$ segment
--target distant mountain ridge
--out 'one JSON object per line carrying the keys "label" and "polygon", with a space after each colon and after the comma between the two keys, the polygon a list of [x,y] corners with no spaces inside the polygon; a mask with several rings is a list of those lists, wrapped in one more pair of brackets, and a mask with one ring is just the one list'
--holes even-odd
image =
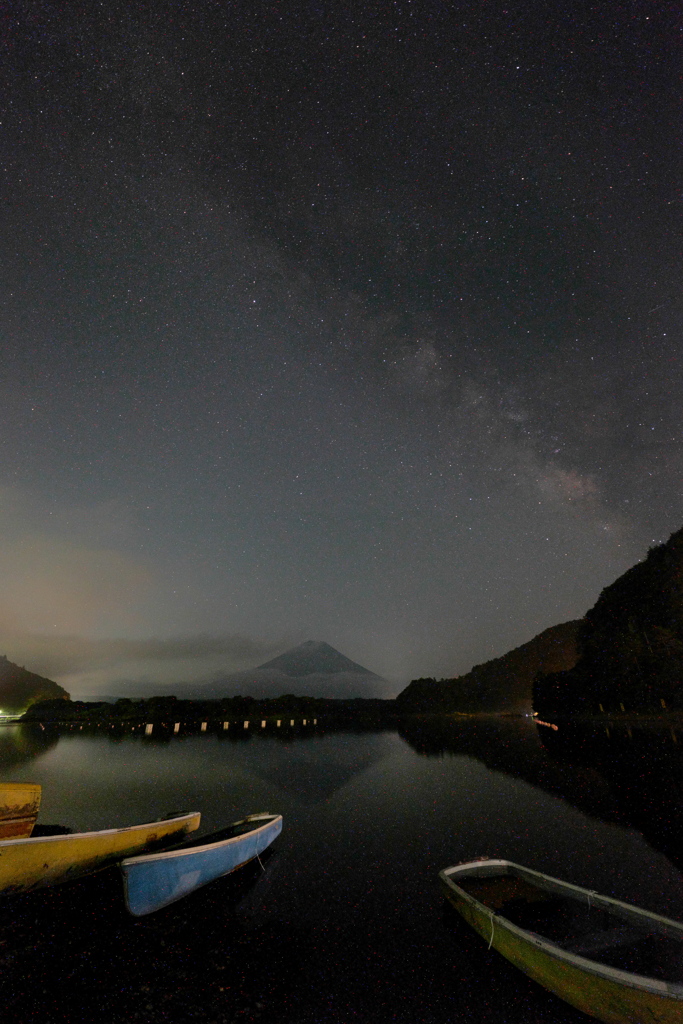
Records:
{"label": "distant mountain ridge", "polygon": [[548,628],[528,642],[500,657],[473,667],[469,673],[459,677],[438,681],[430,678],[414,680],[397,696],[397,704],[402,711],[483,712],[503,712],[530,713],[532,709],[534,679],[540,673],[550,673],[572,669],[578,658],[578,637],[581,620],[574,620]]}
{"label": "distant mountain ridge", "polygon": [[0,707],[4,713],[15,714],[25,710],[31,703],[41,700],[58,699],[69,699],[68,692],[51,680],[31,672],[12,662],[5,656],[0,655]]}

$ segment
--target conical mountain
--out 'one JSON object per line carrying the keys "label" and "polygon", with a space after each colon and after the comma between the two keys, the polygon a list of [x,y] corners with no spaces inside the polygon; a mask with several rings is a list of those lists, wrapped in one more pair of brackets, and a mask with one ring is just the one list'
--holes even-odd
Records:
{"label": "conical mountain", "polygon": [[393,697],[396,688],[393,684],[353,661],[323,641],[306,641],[256,668],[228,675],[201,689],[201,695],[208,698],[241,694],[258,698],[270,698],[290,694],[301,696],[341,699],[361,698],[386,699]]}
{"label": "conical mountain", "polygon": [[342,672],[358,673],[370,676],[375,676],[371,671],[354,662],[323,641],[306,641],[271,660],[257,667],[257,671],[278,671],[294,677],[298,677],[314,674],[336,674]]}

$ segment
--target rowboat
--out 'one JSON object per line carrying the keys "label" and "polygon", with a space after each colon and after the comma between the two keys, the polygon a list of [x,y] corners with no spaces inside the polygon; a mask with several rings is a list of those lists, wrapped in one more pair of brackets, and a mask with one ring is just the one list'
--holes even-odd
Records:
{"label": "rowboat", "polygon": [[683,1021],[683,924],[505,860],[491,860],[469,862],[445,869],[438,875],[448,900],[486,942],[527,975],[581,1011],[608,1024],[679,1024]]}
{"label": "rowboat", "polygon": [[130,855],[152,849],[179,839],[185,834],[198,828],[201,816],[197,811],[134,826],[98,831],[5,840],[0,842],[0,893],[7,894],[65,882],[101,869]]}
{"label": "rowboat", "polygon": [[0,786],[0,839],[21,838],[30,837],[37,818],[41,797],[41,788],[40,784],[3,782]]}
{"label": "rowboat", "polygon": [[135,916],[143,916],[170,904],[212,881],[233,871],[255,858],[269,846],[282,830],[282,816],[259,812],[249,816],[217,832],[181,843],[169,850],[124,859],[119,866],[123,874],[125,899],[129,911]]}

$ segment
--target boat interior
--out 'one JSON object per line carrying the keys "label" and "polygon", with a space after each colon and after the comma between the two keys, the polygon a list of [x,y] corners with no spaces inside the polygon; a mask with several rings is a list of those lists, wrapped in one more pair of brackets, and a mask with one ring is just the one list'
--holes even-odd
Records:
{"label": "boat interior", "polygon": [[492,877],[459,877],[452,881],[485,906],[517,926],[569,952],[609,967],[675,984],[683,984],[683,930],[679,939],[655,920],[646,918],[635,920],[636,916],[612,906],[608,909],[569,889],[557,891],[536,886],[526,879],[511,873]]}
{"label": "boat interior", "polygon": [[53,825],[47,824],[36,824],[33,829],[31,836],[33,838],[41,838],[58,835],[66,835],[73,834],[74,830],[68,827],[57,824]]}
{"label": "boat interior", "polygon": [[223,841],[251,832],[275,819],[278,815],[273,815],[266,817],[254,817],[235,823],[215,832],[198,837],[193,836],[192,838],[166,848],[168,850],[189,849]]}

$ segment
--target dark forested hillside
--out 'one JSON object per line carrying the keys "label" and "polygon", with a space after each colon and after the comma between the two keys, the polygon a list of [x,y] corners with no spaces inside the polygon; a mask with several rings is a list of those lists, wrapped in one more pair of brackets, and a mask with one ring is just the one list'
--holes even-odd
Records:
{"label": "dark forested hillside", "polygon": [[581,655],[573,669],[540,676],[534,687],[534,706],[541,713],[620,711],[683,709],[683,529],[672,535],[666,543],[651,549],[643,562],[637,564],[602,591],[598,600],[582,622],[579,639]]}
{"label": "dark forested hillside", "polygon": [[500,657],[475,667],[468,673],[460,677],[438,681],[434,679],[415,679],[396,699],[402,711],[483,712],[507,712],[527,713],[531,711],[533,682],[538,673],[554,672],[572,667],[577,660],[577,639],[580,621],[571,621],[547,629],[525,644]]}
{"label": "dark forested hillside", "polygon": [[69,699],[69,695],[63,688],[53,681],[31,672],[9,661],[6,656],[0,656],[0,709],[5,713],[13,714],[24,710],[32,703],[39,700],[56,699]]}

